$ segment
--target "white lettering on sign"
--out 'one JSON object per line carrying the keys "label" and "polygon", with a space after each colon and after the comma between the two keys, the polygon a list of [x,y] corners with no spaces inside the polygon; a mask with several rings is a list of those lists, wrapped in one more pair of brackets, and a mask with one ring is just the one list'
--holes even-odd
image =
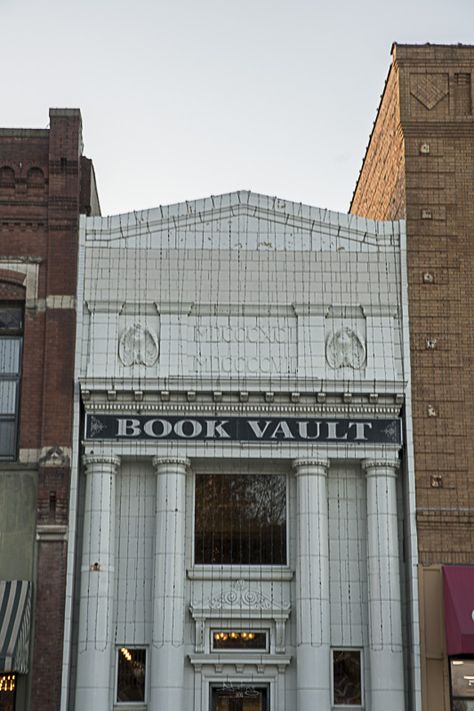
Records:
{"label": "white lettering on sign", "polygon": [[224,428],[225,425],[228,424],[228,421],[223,421],[219,422],[216,420],[206,420],[206,437],[215,439],[226,438],[230,438],[229,434]]}
{"label": "white lettering on sign", "polygon": [[179,420],[175,425],[174,428],[175,433],[180,437],[187,438],[192,438],[197,437],[201,434],[202,430],[202,424],[196,420],[192,419]]}
{"label": "white lettering on sign", "polygon": [[145,422],[143,429],[145,433],[149,436],[158,438],[168,436],[172,431],[172,427],[171,423],[165,420],[161,419],[152,419]]}
{"label": "white lettering on sign", "polygon": [[130,417],[116,417],[108,414],[100,415],[95,414],[86,418],[86,437],[101,439],[125,438],[130,439],[161,439],[208,440],[278,442],[318,441],[329,442],[381,442],[401,444],[400,420],[380,420],[316,419],[236,417],[229,416],[224,419],[195,416],[191,418],[137,415]]}
{"label": "white lettering on sign", "polygon": [[140,435],[141,433],[140,421],[137,419],[131,419],[124,418],[117,420],[118,427],[117,428],[117,437],[135,437]]}
{"label": "white lettering on sign", "polygon": [[308,421],[299,421],[298,426],[299,434],[302,439],[318,439],[320,436],[320,427],[321,423],[319,421],[315,421],[311,422],[311,427],[315,430],[313,435],[308,434],[308,425],[309,425]]}

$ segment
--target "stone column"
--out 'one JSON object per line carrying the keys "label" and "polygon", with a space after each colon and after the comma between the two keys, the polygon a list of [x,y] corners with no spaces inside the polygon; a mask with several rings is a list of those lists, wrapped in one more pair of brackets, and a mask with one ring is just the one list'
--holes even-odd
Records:
{"label": "stone column", "polygon": [[184,592],[185,578],[185,492],[186,474],[190,464],[189,459],[177,457],[154,457],[153,464],[157,476],[156,499],[154,584],[153,615],[153,628],[150,671],[151,675],[151,690],[150,709],[173,709],[183,711],[184,661],[184,630],[185,608]]}
{"label": "stone column", "polygon": [[114,456],[88,455],[82,460],[85,466],[86,482],[81,573],[76,702],[76,709],[107,709],[112,707],[114,699],[112,686],[114,677],[112,671],[115,667],[113,635],[114,584],[115,504],[115,476],[121,460]]}
{"label": "stone column", "polygon": [[297,643],[296,661],[297,665],[297,711],[327,711],[331,708],[330,631],[329,575],[328,515],[327,480],[329,461],[307,460],[296,460],[293,465],[297,481],[297,510],[296,609]]}
{"label": "stone column", "polygon": [[396,482],[398,466],[398,460],[366,460],[362,463],[367,477],[368,573],[369,649],[371,711],[402,711],[405,707],[402,628],[401,615],[400,563],[399,556]]}

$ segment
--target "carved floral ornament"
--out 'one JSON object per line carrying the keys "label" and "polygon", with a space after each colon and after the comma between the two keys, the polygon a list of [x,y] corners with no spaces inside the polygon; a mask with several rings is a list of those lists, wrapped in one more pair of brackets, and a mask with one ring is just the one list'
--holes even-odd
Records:
{"label": "carved floral ornament", "polygon": [[158,359],[159,355],[159,335],[156,335],[152,330],[138,322],[136,322],[124,331],[119,340],[119,345],[118,352],[120,360],[124,366],[143,365],[146,367],[150,367],[154,365]]}
{"label": "carved floral ornament", "polygon": [[352,329],[348,327],[344,327],[330,333],[326,343],[326,358],[329,365],[335,369],[347,367],[355,369],[360,369],[364,366],[366,359],[366,347],[361,337]]}

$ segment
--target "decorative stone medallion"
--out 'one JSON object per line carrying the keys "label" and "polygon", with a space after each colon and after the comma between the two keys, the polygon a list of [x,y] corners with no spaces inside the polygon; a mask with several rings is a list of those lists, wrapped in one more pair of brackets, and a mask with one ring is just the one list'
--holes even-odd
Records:
{"label": "decorative stone medallion", "polygon": [[159,358],[159,344],[158,337],[153,331],[137,322],[124,331],[119,340],[119,347],[118,352],[120,360],[124,366],[143,365],[147,367],[153,366]]}
{"label": "decorative stone medallion", "polygon": [[344,327],[331,333],[326,342],[326,358],[329,365],[335,369],[346,367],[356,369],[360,369],[364,366],[366,359],[366,348],[362,339],[355,331],[348,327]]}

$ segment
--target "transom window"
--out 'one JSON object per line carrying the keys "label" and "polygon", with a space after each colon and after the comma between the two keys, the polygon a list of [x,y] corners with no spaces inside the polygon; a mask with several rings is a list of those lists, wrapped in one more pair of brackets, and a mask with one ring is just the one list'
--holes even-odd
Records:
{"label": "transom window", "polygon": [[267,642],[267,632],[247,630],[224,629],[212,632],[212,648],[215,650],[262,650],[267,651],[268,647]]}
{"label": "transom window", "polygon": [[2,303],[0,307],[0,459],[6,459],[10,460],[16,458],[21,365],[21,356],[23,336],[23,310],[21,305]]}
{"label": "transom window", "polygon": [[286,475],[217,475],[196,475],[195,514],[195,563],[217,565],[281,565],[287,563],[286,532]]}

